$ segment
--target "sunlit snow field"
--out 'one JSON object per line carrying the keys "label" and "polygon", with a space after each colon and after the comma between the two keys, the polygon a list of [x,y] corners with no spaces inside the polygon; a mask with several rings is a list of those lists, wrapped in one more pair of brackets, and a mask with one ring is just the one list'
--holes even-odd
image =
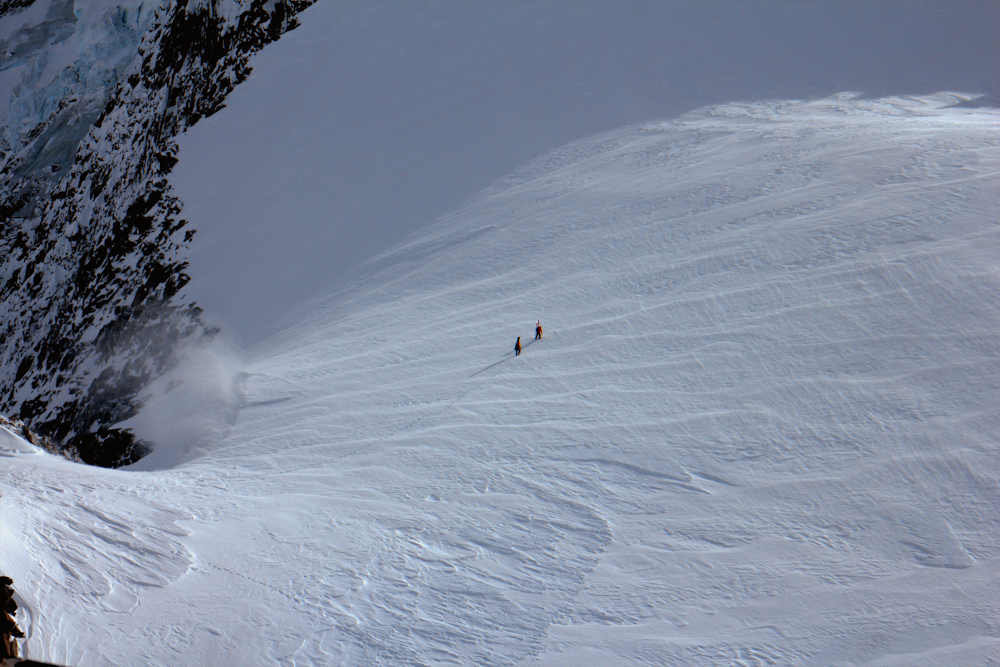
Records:
{"label": "sunlit snow field", "polygon": [[[189,395],[232,381],[244,387],[232,432],[190,450],[164,448],[136,466],[156,472],[98,470],[16,451],[6,461],[4,568],[21,573],[29,655],[76,664],[165,663],[195,656],[200,664],[787,664],[974,665],[997,655],[996,415],[997,235],[990,213],[999,173],[993,114],[942,108],[947,99],[857,101],[848,95],[816,102],[730,105],[573,144],[514,174],[423,234],[371,263],[368,275],[314,305],[291,330],[250,350],[240,371],[220,353],[200,357]],[[546,326],[543,340],[530,340],[536,317]],[[528,343],[519,359],[510,350],[518,334]],[[234,414],[222,400],[212,414]]]}
{"label": "sunlit snow field", "polygon": [[[0,570],[15,573],[27,656],[75,665],[785,665],[972,666],[1000,660],[998,401],[1000,306],[996,193],[1000,184],[1000,143],[995,110],[964,108],[965,94],[872,98],[846,92],[816,100],[716,104],[672,119],[641,122],[571,142],[509,173],[445,216],[381,250],[314,300],[284,316],[281,329],[243,352],[223,338],[153,387],[134,428],[161,446],[131,470],[94,469],[53,458],[0,430],[4,497]],[[176,182],[195,199],[199,171],[185,173],[184,144]],[[296,269],[294,252],[279,265],[250,267],[261,272]],[[537,318],[546,334],[532,341]]]}

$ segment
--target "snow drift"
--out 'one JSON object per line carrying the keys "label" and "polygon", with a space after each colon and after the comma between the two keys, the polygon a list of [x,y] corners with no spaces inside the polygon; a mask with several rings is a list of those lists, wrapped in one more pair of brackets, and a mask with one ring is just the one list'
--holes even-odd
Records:
{"label": "snow drift", "polygon": [[[987,620],[995,616],[998,563],[996,412],[998,295],[992,203],[1000,175],[994,112],[953,108],[962,97],[868,100],[844,94],[827,100],[721,105],[675,121],[648,123],[571,144],[499,181],[462,208],[363,266],[357,279],[304,309],[286,331],[247,351],[239,416],[226,435],[175,457],[173,469],[160,470],[152,456],[127,470],[105,471],[15,451],[6,461],[3,569],[16,573],[29,618],[28,655],[68,663],[168,662],[196,657],[200,664],[641,664],[976,665],[996,655],[1000,642]],[[528,339],[539,316],[547,334],[514,359],[509,350],[518,334]]]}
{"label": "snow drift", "polygon": [[[252,54],[293,27],[309,0],[228,0],[189,2],[22,0],[0,4],[0,157],[4,176],[0,183],[0,294],[5,345],[0,356],[0,409],[15,414],[100,465],[122,465],[149,450],[119,423],[135,415],[147,387],[185,359],[189,345],[212,337],[217,324],[248,346],[283,328],[289,310],[349,279],[357,267],[450,211],[503,175],[568,142],[631,124],[678,116],[704,105],[755,99],[814,99],[853,90],[870,97],[927,95],[954,89],[971,95],[965,104],[995,104],[998,89],[996,28],[1000,23],[996,3],[820,2],[493,3],[489,2],[323,2],[311,8],[305,26],[287,35],[244,86]],[[177,173],[177,135],[192,127]],[[199,130],[226,104],[233,110]]]}
{"label": "snow drift", "polygon": [[[222,58],[179,113],[150,81],[205,71],[183,56],[180,69],[152,67],[171,28],[143,38],[150,67],[117,91],[109,116],[81,142],[71,179],[92,178],[91,166],[171,165],[161,191],[133,182],[95,209],[128,213],[114,229],[175,233],[166,251],[189,281],[148,284],[140,251],[91,265],[111,314],[142,290],[183,315],[139,322],[187,335],[114,339],[171,342],[162,361],[125,388],[106,377],[123,408],[94,426],[126,428],[160,445],[152,455],[115,471],[55,459],[0,431],[0,570],[15,574],[27,655],[64,664],[627,665],[981,665],[997,655],[997,400],[998,275],[995,200],[1000,171],[994,108],[997,8],[992,4],[872,3],[362,4],[325,0],[300,15],[304,24],[250,62]],[[18,276],[33,262],[41,292],[14,280],[5,323],[49,321],[35,311],[63,275],[22,234],[62,230],[21,220]],[[234,27],[245,2],[171,4],[178,27]],[[29,364],[10,353],[3,366],[20,391],[58,381],[59,355]],[[164,111],[186,135],[139,153],[113,137],[144,137]],[[547,333],[514,360],[509,349],[540,317]],[[255,72],[229,96],[225,85],[239,62]],[[122,343],[115,369],[150,355]],[[268,35],[269,20],[256,16],[245,35]],[[190,128],[186,111],[214,114]],[[77,248],[56,244],[70,268]],[[45,326],[16,343],[23,354]],[[279,3],[252,4],[273,19]],[[248,347],[227,350],[227,334]]]}

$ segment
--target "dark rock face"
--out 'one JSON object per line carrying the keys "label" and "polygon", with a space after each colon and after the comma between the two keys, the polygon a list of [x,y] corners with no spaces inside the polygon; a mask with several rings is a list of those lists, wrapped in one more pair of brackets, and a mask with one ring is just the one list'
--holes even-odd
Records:
{"label": "dark rock face", "polygon": [[30,6],[36,0],[0,0],[0,17],[14,10]]}
{"label": "dark rock face", "polygon": [[[175,137],[187,127],[222,108],[227,94],[251,72],[246,62],[252,54],[296,25],[294,16],[314,0],[250,0],[225,3],[230,9],[223,17],[218,0],[177,4],[156,11],[132,58],[108,92],[101,108],[88,116],[93,100],[66,99],[5,155],[0,180],[0,412],[15,415],[91,464],[114,467],[134,462],[146,453],[148,445],[115,424],[136,414],[138,391],[176,364],[181,347],[209,339],[217,332],[202,323],[202,310],[179,295],[187,281],[185,256],[195,233],[181,217],[182,203],[174,196],[167,177],[176,160]],[[56,136],[74,149],[72,162],[61,163],[57,154],[47,151]],[[0,16],[19,11],[16,3],[7,2]],[[66,130],[72,116],[75,131]]]}
{"label": "dark rock face", "polygon": [[12,586],[13,580],[6,576],[0,576],[0,607],[2,607],[2,615],[0,615],[0,658],[17,658],[19,652],[17,638],[24,638],[24,634],[17,625],[14,616],[18,607],[12,596],[14,592]]}

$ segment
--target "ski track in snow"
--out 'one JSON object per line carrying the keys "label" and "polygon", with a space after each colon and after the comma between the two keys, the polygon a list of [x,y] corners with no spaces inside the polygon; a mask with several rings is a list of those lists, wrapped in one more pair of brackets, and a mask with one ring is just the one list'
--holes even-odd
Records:
{"label": "ski track in snow", "polygon": [[[997,332],[1000,328],[995,205],[1000,162],[995,113],[945,108],[960,97],[866,100],[847,94],[822,101],[725,104],[670,122],[645,124],[571,144],[512,174],[431,228],[369,263],[353,282],[302,311],[290,328],[249,351],[237,419],[177,467],[151,471],[90,469],[3,444],[3,570],[14,572],[29,622],[28,656],[70,664],[629,665],[981,665],[1000,658],[997,587]],[[540,317],[547,335],[532,342],[533,322]],[[510,351],[518,334],[528,343],[518,359]]]}

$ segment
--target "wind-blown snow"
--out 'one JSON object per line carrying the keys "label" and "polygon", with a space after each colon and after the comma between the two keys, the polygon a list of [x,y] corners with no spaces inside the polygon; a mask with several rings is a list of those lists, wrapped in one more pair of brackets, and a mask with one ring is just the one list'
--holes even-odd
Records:
{"label": "wind-blown snow", "polygon": [[[241,370],[215,361],[188,396],[213,383],[241,402],[237,419],[219,410],[213,432],[125,470],[92,469],[5,445],[2,570],[16,573],[29,656],[70,664],[633,665],[980,665],[1000,655],[998,615],[997,332],[1000,328],[995,205],[1000,166],[995,112],[955,108],[962,96],[867,99],[844,93],[824,100],[717,105],[673,121],[643,123],[569,144],[495,183],[461,208],[365,264],[351,279],[289,320],[289,328],[248,351]],[[520,358],[510,352],[517,335],[527,344]],[[538,317],[547,335],[530,340]]]}
{"label": "wind-blown snow", "polygon": [[[14,576],[27,656],[64,664],[327,665],[981,665],[1000,659],[997,417],[1000,302],[996,208],[1000,158],[995,103],[996,7],[989,3],[323,3],[301,14],[303,25],[254,59],[255,73],[183,139],[172,180],[194,235],[188,292],[226,331],[142,391],[143,409],[125,425],[158,448],[128,470],[99,470],[51,457],[0,427],[0,571]],[[75,23],[34,29],[70,3],[41,0],[0,31],[23,47],[0,75],[0,90],[12,92],[30,67],[41,86],[91,37],[108,48],[107,61],[84,49],[81,63],[110,73],[137,36],[143,15],[105,24],[116,2],[90,3]],[[7,123],[36,122],[48,95],[44,86],[24,92]],[[239,351],[225,334],[255,345]],[[539,317],[547,336],[530,339]]]}
{"label": "wind-blown snow", "polygon": [[226,99],[226,110],[198,124],[179,139],[181,160],[171,177],[197,236],[190,257],[188,293],[219,323],[249,346],[282,328],[289,309],[349,278],[354,268],[464,203],[469,197],[522,165],[569,142],[634,124],[676,117],[704,106],[741,100],[814,99],[854,90],[867,97],[929,95],[953,89],[1000,101],[1000,48],[994,36],[1000,24],[1000,7],[990,2],[822,1],[692,2],[688,0],[644,2],[453,2],[449,0],[340,2],[323,0],[302,13],[302,25],[253,59],[254,74]]}

